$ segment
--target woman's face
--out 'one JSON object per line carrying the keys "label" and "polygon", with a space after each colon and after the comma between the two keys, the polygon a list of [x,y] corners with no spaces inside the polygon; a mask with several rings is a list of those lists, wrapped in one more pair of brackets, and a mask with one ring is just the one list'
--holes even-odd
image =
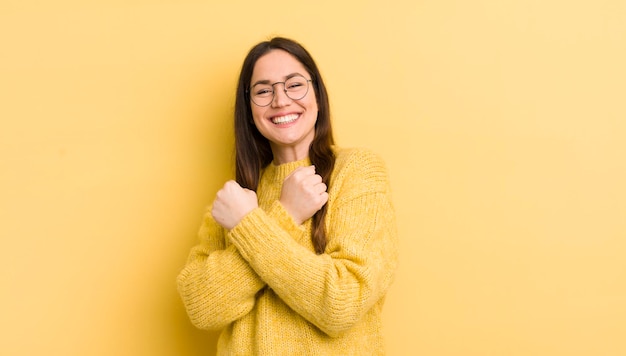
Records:
{"label": "woman's face", "polygon": [[[298,159],[306,157],[311,143],[315,134],[315,125],[318,114],[317,102],[312,83],[308,83],[308,91],[302,99],[295,100],[286,95],[283,82],[298,75],[307,80],[312,79],[304,66],[292,55],[282,50],[272,50],[259,58],[254,67],[251,79],[251,97],[259,92],[254,90],[262,84],[266,87],[271,86],[275,92],[270,104],[266,106],[257,106],[252,100],[250,104],[255,125],[261,134],[270,141],[275,160],[286,154],[292,157],[291,153],[295,153]],[[293,97],[297,97],[298,95],[289,94]]]}

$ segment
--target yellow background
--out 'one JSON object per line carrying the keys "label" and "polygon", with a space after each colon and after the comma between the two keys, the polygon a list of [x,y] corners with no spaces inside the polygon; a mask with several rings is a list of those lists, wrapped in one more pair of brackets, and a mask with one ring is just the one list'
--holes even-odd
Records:
{"label": "yellow background", "polygon": [[177,296],[175,278],[195,240],[203,208],[233,171],[231,115],[238,69],[250,46],[275,34],[298,39],[313,53],[327,81],[338,142],[343,146],[369,146],[388,161],[401,233],[401,265],[386,306],[384,324],[389,355],[626,355],[626,2],[621,0],[335,1],[3,1],[0,5],[0,321],[0,355],[213,355],[217,334],[193,329]]}

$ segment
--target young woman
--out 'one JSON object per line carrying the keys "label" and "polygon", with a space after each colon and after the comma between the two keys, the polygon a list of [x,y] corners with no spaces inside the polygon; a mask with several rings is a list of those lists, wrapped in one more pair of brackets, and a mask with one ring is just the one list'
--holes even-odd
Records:
{"label": "young woman", "polygon": [[252,48],[244,61],[237,88],[235,114],[236,180],[225,183],[205,216],[199,232],[200,244],[192,249],[187,264],[178,276],[178,288],[190,318],[198,328],[222,330],[218,343],[218,355],[384,355],[381,327],[381,313],[385,296],[396,269],[398,252],[396,226],[385,165],[378,156],[364,149],[341,149],[334,146],[327,93],[317,66],[307,51],[299,43],[283,38],[274,38]]}

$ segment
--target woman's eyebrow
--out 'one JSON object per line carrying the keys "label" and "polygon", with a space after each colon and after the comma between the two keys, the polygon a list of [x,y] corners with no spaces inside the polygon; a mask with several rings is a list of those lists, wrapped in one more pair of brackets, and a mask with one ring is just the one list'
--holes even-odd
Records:
{"label": "woman's eyebrow", "polygon": [[[296,76],[303,76],[303,75],[297,72],[295,72],[290,74],[289,74],[284,77],[284,80],[287,80]],[[251,85],[252,87],[259,84],[268,84],[272,83],[268,80],[266,79],[262,80],[257,81]]]}

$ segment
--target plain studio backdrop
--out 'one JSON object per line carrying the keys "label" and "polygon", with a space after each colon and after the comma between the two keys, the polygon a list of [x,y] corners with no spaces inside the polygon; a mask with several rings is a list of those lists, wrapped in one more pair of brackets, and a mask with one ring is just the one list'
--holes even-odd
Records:
{"label": "plain studio backdrop", "polygon": [[303,42],[317,60],[329,88],[337,141],[342,146],[366,146],[381,154],[388,164],[401,238],[401,263],[384,311],[384,332],[389,355],[626,355],[626,2],[622,0],[334,1],[4,1],[0,6],[0,355],[213,355],[218,334],[193,329],[176,292],[175,279],[194,243],[203,211],[223,182],[233,176],[232,115],[235,85],[241,63],[251,45],[277,34]]}

